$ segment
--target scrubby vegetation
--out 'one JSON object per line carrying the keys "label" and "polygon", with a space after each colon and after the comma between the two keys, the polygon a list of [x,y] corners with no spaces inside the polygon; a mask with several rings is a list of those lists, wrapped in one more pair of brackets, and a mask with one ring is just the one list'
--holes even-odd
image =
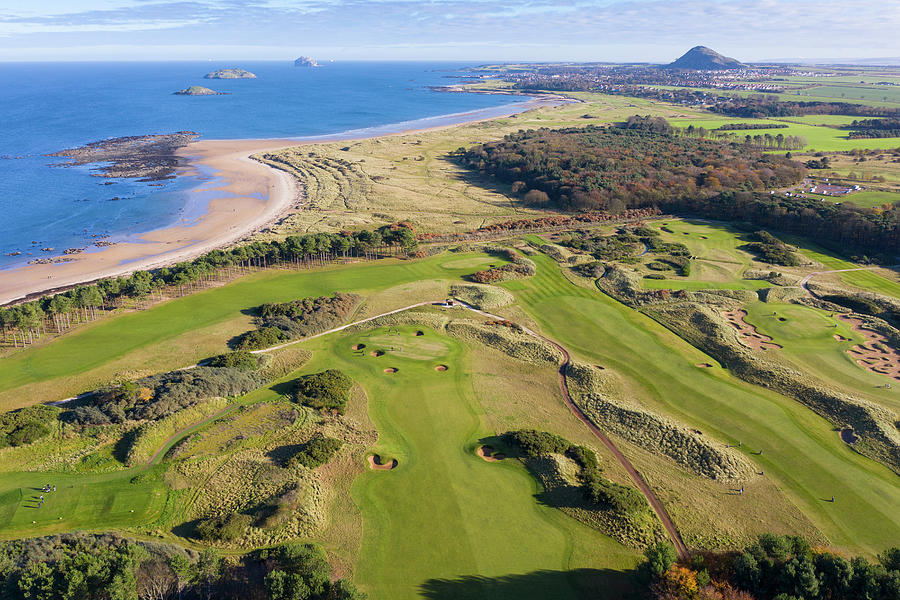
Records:
{"label": "scrubby vegetation", "polygon": [[294,397],[297,402],[315,409],[325,411],[335,411],[343,415],[349,396],[349,392],[353,385],[353,380],[342,371],[335,369],[330,369],[325,371],[300,377],[294,383]]}
{"label": "scrubby vegetation", "polygon": [[756,542],[738,553],[699,553],[686,560],[677,562],[674,549],[664,541],[645,550],[646,560],[638,569],[647,585],[650,598],[661,600],[894,600],[900,597],[900,548],[891,548],[880,554],[875,564],[860,556],[849,558],[823,548],[813,547],[802,537],[762,534]]}
{"label": "scrubby vegetation", "polygon": [[155,420],[163,418],[198,403],[204,398],[241,396],[263,385],[266,381],[262,374],[235,367],[197,367],[189,370],[175,371],[104,387],[91,393],[85,398],[72,402],[72,407],[63,415],[68,421],[83,425],[100,425],[130,421]]}
{"label": "scrubby vegetation", "polygon": [[550,363],[557,364],[562,358],[560,352],[551,344],[527,334],[517,325],[508,321],[502,321],[485,324],[471,320],[460,319],[449,322],[446,327],[448,335],[478,342],[505,353],[512,357],[529,363],[540,364]]}
{"label": "scrubby vegetation", "polygon": [[646,499],[635,489],[615,483],[601,476],[596,455],[591,449],[573,444],[560,436],[546,432],[534,430],[519,430],[509,432],[503,435],[503,441],[509,446],[515,448],[525,457],[533,459],[544,458],[552,454],[563,455],[575,461],[581,468],[579,476],[584,497],[599,508],[609,509],[626,514],[636,513],[647,509]]}
{"label": "scrubby vegetation", "polygon": [[42,405],[35,406],[0,414],[0,448],[11,446],[20,446],[32,443],[51,433],[59,417],[59,410],[53,407]]}
{"label": "scrubby vegetation", "polygon": [[307,599],[312,600],[362,600],[366,598],[347,580],[331,581],[331,569],[321,547],[309,544],[289,543],[223,559],[215,550],[195,551],[164,543],[131,540],[114,535],[67,534],[58,536],[0,543],[0,597],[11,600],[25,600],[65,598],[84,600],[117,600],[178,598],[182,600],[264,598],[271,600]]}
{"label": "scrubby vegetation", "polygon": [[800,262],[792,247],[786,244],[768,232],[762,230],[756,232],[754,235],[755,240],[745,245],[744,248],[756,254],[762,262],[784,266],[798,266]]}
{"label": "scrubby vegetation", "polygon": [[[676,270],[680,276],[689,276],[691,267],[690,259],[691,253],[687,247],[679,243],[665,242],[659,238],[659,232],[646,226],[640,226],[631,228],[624,227],[619,229],[612,235],[605,235],[597,231],[583,230],[568,232],[559,236],[559,244],[585,252],[602,261],[614,261],[627,264],[637,262],[640,248],[646,253],[654,258],[646,264],[649,269],[657,271]],[[590,277],[601,277],[604,271],[583,265],[578,270],[579,274]]]}
{"label": "scrubby vegetation", "polygon": [[253,350],[267,348],[286,341],[320,333],[343,323],[356,307],[361,298],[357,295],[338,292],[332,296],[312,297],[284,303],[264,304],[257,309],[257,328],[238,337],[234,342],[234,347],[239,350]]}
{"label": "scrubby vegetation", "polygon": [[245,350],[237,350],[232,352],[212,357],[205,362],[205,366],[215,367],[234,368],[241,370],[249,371],[257,369],[260,365],[261,358]]}
{"label": "scrubby vegetation", "polygon": [[302,445],[294,455],[289,458],[287,462],[288,466],[299,464],[311,470],[328,462],[331,458],[343,445],[340,440],[317,433],[309,441]]}

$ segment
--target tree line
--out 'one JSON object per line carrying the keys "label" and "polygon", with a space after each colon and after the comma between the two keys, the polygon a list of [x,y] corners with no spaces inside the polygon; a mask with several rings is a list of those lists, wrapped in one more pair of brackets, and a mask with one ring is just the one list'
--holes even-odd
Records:
{"label": "tree line", "polygon": [[666,542],[660,542],[645,550],[645,561],[638,569],[651,599],[660,600],[900,600],[900,548],[891,547],[879,555],[876,563],[859,556],[848,558],[822,547],[814,547],[801,537],[763,534],[752,544],[737,552],[696,552],[688,559],[677,561],[674,548]]}
{"label": "tree line", "polygon": [[412,254],[418,249],[415,233],[410,223],[400,223],[375,229],[355,232],[325,233],[291,236],[279,241],[259,241],[224,250],[214,250],[190,261],[151,271],[136,271],[129,276],[103,279],[95,283],[79,286],[64,292],[0,309],[1,341],[6,342],[11,339],[13,347],[26,347],[46,333],[61,333],[78,324],[95,320],[99,313],[120,307],[128,300],[141,303],[175,293],[181,295],[256,269],[271,267],[302,269],[324,266],[337,260],[358,259],[375,259],[383,256]]}
{"label": "tree line", "polygon": [[95,535],[81,533],[0,543],[0,598],[11,600],[40,600],[63,599],[94,600],[208,600],[214,598],[224,600],[364,600],[365,596],[348,580],[332,581],[330,568],[324,549],[314,544],[289,543],[253,551],[247,554],[225,558],[212,548],[198,553],[170,544],[129,540],[112,534]]}

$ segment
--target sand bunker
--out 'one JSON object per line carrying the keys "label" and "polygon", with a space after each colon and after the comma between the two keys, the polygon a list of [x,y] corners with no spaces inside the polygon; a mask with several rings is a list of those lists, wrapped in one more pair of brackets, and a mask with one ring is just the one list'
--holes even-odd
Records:
{"label": "sand bunker", "polygon": [[712,368],[713,366],[712,364],[708,363],[699,363],[695,366],[702,368]]}
{"label": "sand bunker", "polygon": [[416,331],[415,335],[418,336],[424,336],[424,332],[422,331]]}
{"label": "sand bunker", "polygon": [[841,430],[840,432],[840,436],[843,441],[848,444],[852,444],[858,441],[859,438],[853,429],[848,427]]}
{"label": "sand bunker", "polygon": [[835,340],[843,342],[844,341],[850,341],[850,339],[843,336],[839,334],[834,334],[834,336],[833,336]]}
{"label": "sand bunker", "polygon": [[866,338],[866,342],[851,348],[847,351],[859,365],[872,372],[890,377],[900,382],[900,352],[888,345],[886,336],[865,327],[865,323],[861,320],[844,315],[837,317],[848,323],[858,332]]}
{"label": "sand bunker", "polygon": [[748,314],[744,309],[722,313],[727,320],[738,332],[742,341],[748,346],[754,349],[760,350],[779,349],[782,347],[773,342],[771,337],[758,333],[755,327],[744,320]]}
{"label": "sand bunker", "polygon": [[364,349],[366,346],[365,344],[359,343],[352,346],[352,350],[356,351]]}
{"label": "sand bunker", "polygon": [[382,356],[386,353],[385,352],[381,350],[370,351],[370,355],[374,357],[378,357]]}
{"label": "sand bunker", "polygon": [[484,445],[486,446],[480,446],[476,451],[479,457],[488,462],[496,462],[502,460],[506,458],[504,454],[495,452],[494,448],[490,446]]}
{"label": "sand bunker", "polygon": [[438,365],[434,367],[434,370],[439,372],[443,372],[448,370],[448,367],[445,365]]}
{"label": "sand bunker", "polygon": [[381,457],[378,454],[368,455],[368,461],[370,469],[377,470],[391,470],[397,467],[398,463],[397,459],[391,459],[388,463],[383,462]]}
{"label": "sand bunker", "polygon": [[384,373],[391,374],[396,373],[400,370],[394,367],[384,368]]}

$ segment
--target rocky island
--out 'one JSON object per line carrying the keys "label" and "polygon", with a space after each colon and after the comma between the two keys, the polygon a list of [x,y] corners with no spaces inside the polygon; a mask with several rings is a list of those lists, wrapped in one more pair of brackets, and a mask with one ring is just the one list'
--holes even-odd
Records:
{"label": "rocky island", "polygon": [[190,86],[190,87],[174,92],[173,95],[197,96],[226,95],[226,93],[218,92],[202,86]]}
{"label": "rocky island", "polygon": [[257,75],[244,69],[236,68],[228,68],[224,69],[220,69],[209,73],[204,76],[205,79],[253,79],[257,78]]}
{"label": "rocky island", "polygon": [[318,67],[319,65],[314,59],[305,56],[301,56],[294,61],[294,67]]}

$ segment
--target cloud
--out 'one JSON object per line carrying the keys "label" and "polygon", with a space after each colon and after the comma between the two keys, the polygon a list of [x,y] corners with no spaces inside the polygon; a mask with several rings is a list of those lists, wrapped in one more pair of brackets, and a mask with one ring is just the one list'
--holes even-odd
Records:
{"label": "cloud", "polygon": [[522,48],[533,60],[544,47],[546,59],[564,60],[565,49],[597,48],[595,59],[628,60],[623,51],[633,52],[632,60],[668,60],[674,51],[698,44],[714,45],[725,54],[756,57],[796,55],[799,49],[825,52],[830,55],[900,54],[896,31],[900,29],[900,5],[835,0],[479,0],[41,0],[26,10],[3,5],[14,0],[0,0],[0,47],[10,50],[57,46],[74,49],[104,44],[182,46],[187,38],[197,47],[220,46],[225,39],[235,47],[307,47],[355,49],[360,57],[368,57],[367,48],[397,48],[396,58],[417,58],[399,54],[403,49],[423,45],[434,47],[456,48]]}

